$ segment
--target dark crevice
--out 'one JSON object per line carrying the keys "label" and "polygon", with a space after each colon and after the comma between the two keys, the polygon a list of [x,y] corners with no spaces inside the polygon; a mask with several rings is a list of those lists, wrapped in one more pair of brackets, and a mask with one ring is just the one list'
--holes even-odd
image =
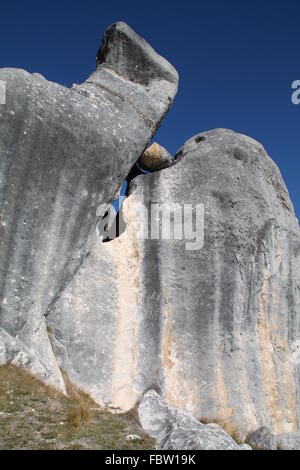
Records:
{"label": "dark crevice", "polygon": [[175,161],[182,156],[183,152],[184,151],[180,150],[175,154],[173,161],[174,159]]}
{"label": "dark crevice", "polygon": [[[126,224],[123,217],[122,208],[124,200],[128,197],[129,193],[130,182],[136,177],[143,174],[150,173],[149,171],[145,170],[136,162],[131,169],[122,186],[119,197],[112,202],[109,208],[105,213],[100,221],[98,225],[98,230],[99,236],[103,236],[103,243],[109,242],[117,238],[124,232],[126,228]],[[114,215],[114,213],[116,214],[113,221],[109,227],[109,223]]]}
{"label": "dark crevice", "polygon": [[[111,203],[109,208],[98,223],[98,231],[99,237],[103,237],[102,243],[106,243],[112,241],[121,235],[126,229],[126,224],[124,220],[122,208],[124,200],[129,196],[130,190],[130,184],[134,178],[141,175],[154,173],[160,171],[165,168],[158,169],[151,171],[142,167],[139,159],[132,167],[121,188],[119,196]],[[182,157],[182,150],[180,150],[173,159],[174,165],[178,157]],[[203,136],[201,140],[206,139]]]}
{"label": "dark crevice", "polygon": [[198,143],[202,142],[203,141],[207,139],[203,136],[198,136],[195,138],[195,142]]}

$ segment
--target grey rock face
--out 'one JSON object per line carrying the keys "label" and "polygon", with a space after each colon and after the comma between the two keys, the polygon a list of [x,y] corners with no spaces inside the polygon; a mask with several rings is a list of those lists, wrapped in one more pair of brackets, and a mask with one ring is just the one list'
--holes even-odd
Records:
{"label": "grey rock face", "polygon": [[[113,70],[117,74],[121,77],[133,83],[149,86],[149,91],[151,94],[154,82],[157,82],[155,87],[159,88],[159,81],[164,82],[160,84],[165,86],[172,85],[169,89],[173,94],[172,84],[177,89],[178,76],[176,71],[167,61],[157,54],[147,42],[141,38],[126,24],[122,22],[117,22],[107,29],[103,36],[102,44],[97,55],[97,66]],[[173,98],[172,94],[168,98],[163,91],[161,95],[165,102],[167,98],[171,102]],[[155,101],[152,105],[156,106],[158,105]]]}
{"label": "grey rock face", "polygon": [[167,406],[164,400],[155,391],[151,390],[144,395],[139,405],[138,411],[141,424],[146,432],[157,441],[157,449],[168,450],[240,450],[240,446],[222,429],[216,424],[204,425],[186,412]]}
{"label": "grey rock face", "polygon": [[42,364],[47,364],[48,379],[63,390],[64,384],[47,334],[45,319],[54,303],[74,277],[90,250],[90,236],[94,231],[97,222],[96,211],[98,204],[108,204],[114,197],[133,164],[139,158],[167,111],[176,93],[178,78],[175,69],[124,23],[117,23],[107,30],[97,58],[97,70],[81,85],[75,85],[70,89],[48,81],[41,76],[16,69],[0,69],[0,79],[7,83],[7,104],[0,106],[0,327],[34,356],[39,358]]}
{"label": "grey rock face", "polygon": [[266,427],[261,427],[250,435],[248,439],[248,442],[251,447],[256,450],[276,450],[277,448],[276,439],[273,433]]}
{"label": "grey rock face", "polygon": [[284,433],[278,436],[277,437],[277,446],[278,450],[300,450],[300,433],[298,432],[296,433]]}
{"label": "grey rock face", "polygon": [[[143,239],[140,260],[142,275],[143,315],[140,320],[140,334],[139,367],[149,372],[144,377],[145,390],[155,384],[159,387],[168,404],[190,411],[198,418],[226,424],[228,428],[243,433],[240,437],[243,441],[249,432],[266,425],[275,433],[286,431],[296,431],[299,424],[299,363],[294,353],[294,345],[299,337],[299,300],[300,274],[299,259],[300,237],[299,226],[286,188],[278,169],[260,144],[249,138],[227,130],[218,129],[192,137],[177,154],[177,164],[156,174],[140,176],[133,181],[130,195],[145,204],[149,215],[152,202],[163,206],[166,210],[191,204],[194,209],[193,239],[186,232],[181,239]],[[195,220],[197,204],[199,208],[198,227]],[[204,233],[202,229],[202,206],[204,210]]]}
{"label": "grey rock face", "polygon": [[[60,366],[68,375],[71,381],[92,396],[94,400],[103,406],[122,411],[130,410],[145,391],[145,378],[147,370],[139,365],[139,351],[143,351],[143,356],[147,357],[153,352],[146,349],[143,343],[144,328],[140,326],[144,316],[143,312],[140,258],[142,247],[136,237],[136,228],[135,219],[138,202],[129,197],[124,203],[126,215],[127,230],[114,240],[104,244],[95,234],[89,255],[82,264],[76,275],[53,305],[47,319],[47,324],[51,332],[51,339],[56,358]],[[155,356],[151,356],[151,361],[155,362]]]}
{"label": "grey rock face", "polygon": [[36,352],[31,348],[26,345],[16,337],[11,336],[4,330],[0,327],[0,365],[11,363],[17,366],[28,369],[35,375],[45,382],[54,386],[54,387],[58,387],[59,383],[54,375],[50,365],[42,360],[37,351]]}

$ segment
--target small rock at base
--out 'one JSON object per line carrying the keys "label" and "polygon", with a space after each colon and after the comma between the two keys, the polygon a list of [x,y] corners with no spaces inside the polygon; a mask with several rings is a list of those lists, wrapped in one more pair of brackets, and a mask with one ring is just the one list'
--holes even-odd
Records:
{"label": "small rock at base", "polygon": [[252,447],[248,444],[241,444],[239,447],[240,450],[252,450]]}
{"label": "small rock at base", "polygon": [[131,434],[127,436],[126,439],[128,441],[140,440],[141,438],[141,437],[135,434]]}
{"label": "small rock at base", "polygon": [[248,439],[248,443],[253,449],[258,450],[275,450],[277,449],[276,440],[275,436],[273,434],[270,429],[264,426],[258,429],[250,435]]}

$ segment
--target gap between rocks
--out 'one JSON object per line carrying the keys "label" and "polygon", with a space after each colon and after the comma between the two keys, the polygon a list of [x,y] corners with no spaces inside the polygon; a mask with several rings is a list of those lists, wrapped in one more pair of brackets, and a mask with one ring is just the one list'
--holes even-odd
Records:
{"label": "gap between rocks", "polygon": [[171,156],[165,148],[155,142],[149,147],[148,147],[131,169],[122,186],[118,197],[111,203],[109,208],[104,214],[98,225],[98,231],[99,237],[103,237],[102,242],[105,243],[113,241],[121,235],[126,229],[126,223],[124,220],[122,212],[123,201],[128,197],[130,189],[130,183],[138,176],[146,174],[151,174],[174,165],[176,163],[175,158]]}

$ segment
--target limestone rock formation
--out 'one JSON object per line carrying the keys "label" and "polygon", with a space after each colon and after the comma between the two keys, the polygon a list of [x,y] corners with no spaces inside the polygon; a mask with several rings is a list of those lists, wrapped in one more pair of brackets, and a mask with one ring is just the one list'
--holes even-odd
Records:
{"label": "limestone rock formation", "polygon": [[[82,84],[69,89],[48,81],[39,75],[15,69],[0,69],[0,79],[7,82],[7,103],[0,106],[0,363],[12,362],[27,368],[44,380],[64,390],[63,370],[75,385],[87,392],[101,405],[122,412],[129,410],[141,400],[140,416],[145,429],[157,439],[160,448],[170,449],[227,448],[241,449],[228,434],[236,435],[242,443],[250,433],[264,426],[278,436],[280,448],[296,447],[300,422],[299,298],[300,286],[300,230],[287,190],[277,167],[260,144],[248,137],[223,129],[201,133],[188,140],[172,159],[167,150],[157,144],[147,147],[176,94],[178,78],[176,71],[124,23],[117,23],[106,31],[97,58],[97,70]],[[103,242],[99,229],[109,205],[137,161],[153,174],[136,176],[131,182],[122,213],[127,228],[114,239]],[[108,226],[116,221],[108,217]]]}
{"label": "limestone rock formation", "polygon": [[[299,361],[295,360],[294,343],[299,340],[300,236],[299,226],[285,185],[278,169],[260,144],[251,139],[228,130],[218,129],[192,137],[178,152],[176,165],[155,174],[137,177],[132,184],[131,196],[148,208],[149,213],[152,202],[162,206],[166,212],[173,209],[177,239],[145,239],[141,241],[140,256],[143,304],[139,330],[145,333],[138,355],[144,370],[145,390],[154,384],[159,387],[168,404],[190,411],[195,416],[213,422],[223,422],[230,429],[240,430],[242,439],[261,426],[268,426],[275,433],[297,431],[299,424]],[[185,232],[180,240],[178,218],[185,207],[186,216],[190,214],[190,205],[195,209],[192,229],[189,223],[184,224]],[[151,299],[150,309],[146,299]]]}
{"label": "limestone rock formation", "polygon": [[204,425],[188,413],[168,406],[165,402],[155,391],[151,390],[144,395],[139,405],[139,415],[140,421],[145,431],[152,437],[156,439],[157,445],[157,449],[164,450],[243,450],[227,433],[216,424],[212,424]]}
{"label": "limestone rock formation", "polygon": [[[260,144],[249,138],[227,130],[219,129],[199,135],[189,140],[176,155],[177,165],[154,174],[139,176],[132,181],[129,196],[124,204],[124,217],[128,229],[114,240],[104,244],[95,237],[93,247],[74,279],[53,306],[47,320],[52,333],[54,351],[59,363],[73,382],[90,393],[101,404],[122,411],[128,410],[153,386],[159,389],[168,404],[191,412],[196,418],[221,424],[231,432],[237,433],[241,441],[261,426],[268,426],[275,433],[296,431],[299,420],[299,365],[294,354],[294,345],[299,335],[299,227],[285,186],[278,169]],[[165,239],[158,238],[159,208],[166,214],[161,224]],[[180,239],[180,214],[184,220],[184,231]],[[172,212],[176,232],[172,226],[168,214]],[[191,207],[194,221],[191,226]],[[151,218],[151,208],[155,210]]]}
{"label": "limestone rock formation", "polygon": [[[116,23],[107,30],[97,57],[97,70],[81,85],[74,85],[72,89],[50,82],[41,76],[17,69],[0,69],[0,80],[7,83],[6,104],[0,106],[0,327],[6,332],[1,341],[4,360],[14,360],[14,342],[30,356],[38,358],[43,379],[64,390],[64,383],[48,337],[45,320],[53,304],[73,278],[90,251],[90,235],[94,233],[97,222],[96,210],[99,205],[108,204],[114,197],[132,166],[143,152],[170,106],[177,90],[178,75],[174,68],[124,23]],[[28,360],[26,365],[35,372],[36,367]]]}
{"label": "limestone rock formation", "polygon": [[170,166],[174,163],[169,152],[165,148],[158,144],[159,143],[154,142],[151,146],[147,148],[141,156],[138,161],[142,168],[151,172],[161,170]]}

